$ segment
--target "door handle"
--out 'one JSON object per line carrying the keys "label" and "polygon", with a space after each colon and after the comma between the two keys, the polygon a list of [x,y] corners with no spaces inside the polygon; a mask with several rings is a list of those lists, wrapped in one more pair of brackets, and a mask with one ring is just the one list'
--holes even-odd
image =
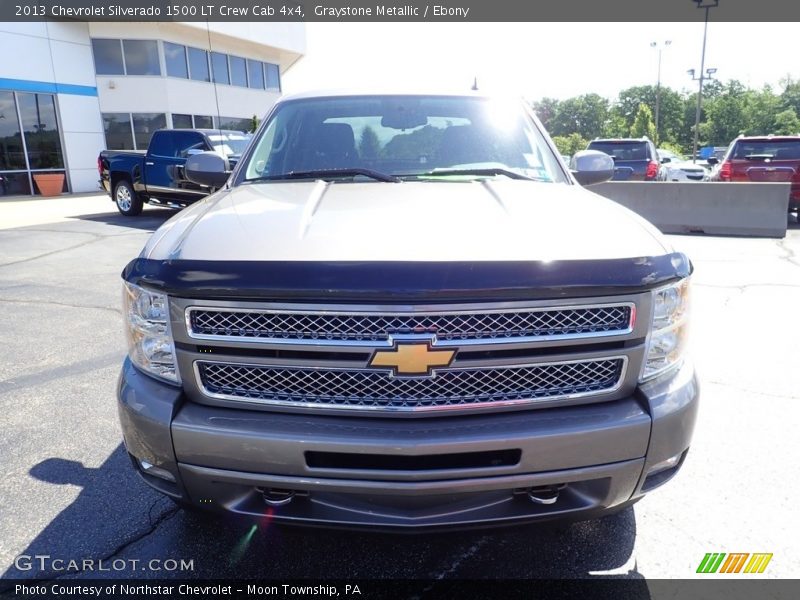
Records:
{"label": "door handle", "polygon": [[154,165],[154,162],[150,161],[146,161],[145,164],[145,165],[150,166]]}

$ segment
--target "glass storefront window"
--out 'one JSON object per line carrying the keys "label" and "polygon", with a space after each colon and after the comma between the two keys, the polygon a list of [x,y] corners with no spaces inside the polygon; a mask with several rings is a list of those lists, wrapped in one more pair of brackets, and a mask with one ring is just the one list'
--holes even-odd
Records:
{"label": "glass storefront window", "polygon": [[247,87],[247,75],[246,62],[244,58],[233,56],[229,57],[230,68],[231,84],[238,86]]}
{"label": "glass storefront window", "polygon": [[41,94],[1,90],[0,95],[0,197],[12,195],[28,195],[39,192],[38,185],[32,187],[31,176],[35,182],[46,170],[58,175],[62,182],[62,191],[68,191],[64,169],[63,151],[60,138],[55,96],[51,94]]}
{"label": "glass storefront window", "polygon": [[54,95],[46,94],[18,93],[17,98],[27,149],[27,153],[30,169],[56,169],[63,168],[64,164],[56,112]]}
{"label": "glass storefront window", "polygon": [[8,170],[27,169],[23,147],[21,132],[17,116],[17,111],[13,93],[0,91],[0,171]]}
{"label": "glass storefront window", "polygon": [[226,130],[246,132],[249,132],[252,126],[252,118],[222,117],[221,116],[219,124],[219,129]]}
{"label": "glass storefront window", "polygon": [[126,73],[128,75],[145,75],[160,76],[161,72],[157,42],[152,40],[123,40],[123,45]]}
{"label": "glass storefront window", "polygon": [[29,176],[27,172],[4,172],[0,171],[0,197],[16,195],[31,195]]}
{"label": "glass storefront window", "polygon": [[159,129],[166,128],[166,115],[162,113],[134,113],[131,115],[132,119],[136,148],[139,150],[146,150],[153,132]]}
{"label": "glass storefront window", "polygon": [[173,113],[172,118],[173,128],[178,129],[190,129],[193,127],[192,120],[192,115],[186,114],[181,114]]}
{"label": "glass storefront window", "polygon": [[107,149],[118,150],[134,150],[133,138],[129,113],[104,113],[102,114]]}
{"label": "glass storefront window", "polygon": [[278,65],[273,64],[269,63],[265,63],[266,81],[266,88],[269,90],[275,90],[280,91],[280,73]]}
{"label": "glass storefront window", "polygon": [[211,116],[199,115],[194,115],[194,124],[195,128],[200,129],[211,129],[214,127],[213,123],[213,119]]}
{"label": "glass storefront window", "polygon": [[101,75],[123,75],[125,71],[123,61],[121,44],[119,39],[92,39],[92,46],[94,58],[96,74]]}
{"label": "glass storefront window", "polygon": [[217,83],[230,84],[229,76],[227,55],[222,53],[212,52],[211,55],[211,59],[213,74],[213,80]]}
{"label": "glass storefront window", "polygon": [[167,75],[175,77],[188,78],[188,70],[185,46],[168,42],[164,42],[165,66],[166,64]]}
{"label": "glass storefront window", "polygon": [[209,72],[208,56],[206,51],[195,48],[189,47],[188,52],[190,72],[190,78],[194,80],[210,82]]}
{"label": "glass storefront window", "polygon": [[247,65],[249,84],[250,88],[264,89],[264,83],[263,64],[259,61],[248,59],[247,61]]}

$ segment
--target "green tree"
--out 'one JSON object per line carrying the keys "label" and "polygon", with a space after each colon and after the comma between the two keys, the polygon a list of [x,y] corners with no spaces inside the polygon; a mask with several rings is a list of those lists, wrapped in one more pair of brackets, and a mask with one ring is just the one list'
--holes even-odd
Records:
{"label": "green tree", "polygon": [[560,103],[559,100],[545,97],[540,100],[533,103],[532,107],[534,111],[544,127],[549,131],[551,122],[558,112],[560,107]]}
{"label": "green tree", "polygon": [[744,108],[748,124],[744,132],[747,135],[765,135],[773,132],[776,117],[781,110],[781,104],[780,97],[775,94],[770,86],[766,85],[760,90],[747,90],[744,94],[744,99],[746,104]]}
{"label": "green tree", "polygon": [[631,137],[641,137],[646,136],[652,140],[655,138],[655,126],[652,113],[650,109],[646,104],[641,103],[637,111],[636,116],[630,130]]}
{"label": "green tree", "polygon": [[654,116],[656,111],[656,99],[659,98],[659,113],[658,140],[654,137],[654,141],[665,140],[675,142],[683,125],[684,117],[683,101],[681,94],[668,87],[662,86],[659,92],[656,86],[645,85],[627,88],[621,91],[612,109],[614,115],[625,122],[628,130],[632,127],[641,104],[646,104]]}
{"label": "green tree", "polygon": [[775,116],[773,128],[772,132],[777,135],[796,135],[800,134],[800,120],[794,109],[790,108],[779,113]]}
{"label": "green tree", "polygon": [[561,154],[570,156],[581,150],[585,150],[588,144],[587,140],[583,138],[577,133],[573,133],[566,136],[556,136],[552,138],[559,151]]}
{"label": "green tree", "polygon": [[743,134],[748,128],[750,117],[748,113],[748,104],[744,85],[736,80],[730,80],[724,87],[723,93],[707,102],[706,123],[701,123],[700,136],[706,145],[721,146],[727,145],[739,135]]}
{"label": "green tree", "polygon": [[604,126],[608,116],[609,105],[608,100],[595,93],[591,93],[567,99],[561,102],[555,115],[549,122],[549,130],[552,135],[563,136],[575,133],[586,139],[591,139],[603,134]]}
{"label": "green tree", "polygon": [[783,109],[793,109],[796,114],[800,115],[800,81],[795,80],[788,76],[781,81],[781,84],[784,88],[780,96],[781,105]]}
{"label": "green tree", "polygon": [[604,137],[617,138],[627,137],[629,135],[630,127],[625,118],[620,115],[614,106],[609,112],[608,117],[605,121],[602,134]]}
{"label": "green tree", "polygon": [[381,149],[381,145],[378,137],[374,130],[369,126],[365,126],[361,133],[359,141],[359,154],[361,158],[378,158]]}

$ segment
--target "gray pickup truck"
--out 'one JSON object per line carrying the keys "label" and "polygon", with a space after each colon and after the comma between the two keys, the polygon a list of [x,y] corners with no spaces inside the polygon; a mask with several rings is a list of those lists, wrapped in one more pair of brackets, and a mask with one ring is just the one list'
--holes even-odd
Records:
{"label": "gray pickup truck", "polygon": [[184,507],[257,517],[267,514],[276,522],[402,530],[508,524],[562,518],[591,519],[631,504],[678,473],[688,451],[697,413],[699,388],[686,348],[691,263],[642,218],[582,187],[613,177],[613,159],[595,150],[576,153],[569,169],[526,105],[477,95],[317,94],[288,96],[275,105],[231,175],[218,153],[189,156],[185,168],[188,179],[220,190],[166,221],[124,271],[124,311],[129,352],[118,383],[119,412],[127,453],[143,480]]}

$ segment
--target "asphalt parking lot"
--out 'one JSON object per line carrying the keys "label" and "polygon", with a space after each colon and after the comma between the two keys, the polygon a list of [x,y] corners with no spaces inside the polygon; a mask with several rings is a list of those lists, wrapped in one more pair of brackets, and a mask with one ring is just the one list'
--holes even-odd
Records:
{"label": "asphalt parking lot", "polygon": [[793,577],[800,557],[796,503],[800,493],[797,463],[800,452],[800,394],[797,387],[800,353],[800,228],[793,224],[784,240],[669,236],[695,263],[692,346],[702,383],[702,408],[692,448],[682,472],[669,484],[623,512],[601,520],[554,528],[528,527],[503,530],[409,536],[282,528],[262,522],[257,527],[215,519],[206,522],[177,508],[138,480],[124,454],[116,412],[114,386],[124,351],[120,311],[120,270],[137,254],[151,232],[174,213],[148,207],[140,218],[120,217],[106,196],[0,202],[0,470],[3,478],[0,507],[0,572],[6,577],[92,577],[96,572],[66,574],[14,566],[18,555],[44,555],[68,559],[192,559],[193,572],[152,571],[139,565],[101,575],[134,577],[385,578],[691,578],[706,552],[769,552],[775,555],[763,577]]}

